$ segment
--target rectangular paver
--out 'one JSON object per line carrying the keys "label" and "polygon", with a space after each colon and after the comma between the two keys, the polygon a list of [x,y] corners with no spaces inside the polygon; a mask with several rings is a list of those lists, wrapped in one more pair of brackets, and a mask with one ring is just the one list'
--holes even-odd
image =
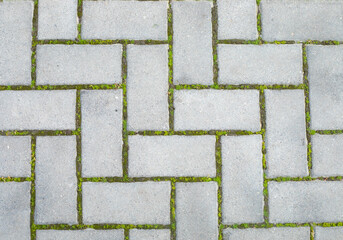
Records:
{"label": "rectangular paver", "polygon": [[116,44],[112,45],[66,45],[61,44],[57,45],[42,45],[37,47],[37,85],[57,85],[94,84],[113,84],[121,82],[121,69],[122,49],[121,45]]}
{"label": "rectangular paver", "polygon": [[127,78],[128,124],[128,129],[137,131],[144,130],[169,130],[168,93],[168,45],[155,45],[151,46],[135,45],[129,45],[127,48],[128,69]]}
{"label": "rectangular paver", "polygon": [[0,182],[0,235],[2,239],[11,240],[31,240],[30,225],[30,188],[31,182]]}
{"label": "rectangular paver", "polygon": [[83,201],[83,220],[85,224],[117,223],[120,224],[169,224],[170,220],[170,200],[171,186],[170,182],[146,182],[124,183],[97,183],[85,182],[82,187]]}
{"label": "rectangular paver", "polygon": [[342,198],[343,200],[343,182],[337,181],[300,181],[278,182],[269,182],[268,186],[269,200],[269,222],[274,223],[302,223],[313,222],[317,223],[324,222],[338,222],[342,221],[343,211]]}
{"label": "rectangular paver", "polygon": [[257,39],[258,35],[257,28],[257,7],[256,0],[217,0],[218,10],[218,39],[237,39],[252,40]]}
{"label": "rectangular paver", "polygon": [[216,175],[215,148],[216,136],[129,136],[129,176],[134,177],[172,176],[202,176],[215,177]]}
{"label": "rectangular paver", "polygon": [[343,239],[343,227],[323,227],[315,226],[314,229],[315,235],[314,240],[334,240]]}
{"label": "rectangular paver", "polygon": [[312,168],[311,175],[314,177],[343,176],[343,166],[342,162],[343,150],[343,135],[322,135],[316,134],[311,137],[312,147]]}
{"label": "rectangular paver", "polygon": [[202,182],[200,183],[176,183],[176,240],[195,240],[202,239],[213,240],[218,239],[218,212],[217,193],[218,187],[216,182]]}
{"label": "rectangular paver", "polygon": [[0,80],[0,85],[31,85],[31,53],[32,29],[33,7],[33,1],[14,1],[12,2],[0,2]]}
{"label": "rectangular paver", "polygon": [[154,229],[150,230],[146,229],[133,229],[129,231],[130,240],[170,240],[170,230],[168,229]]}
{"label": "rectangular paver", "polygon": [[259,93],[257,90],[180,90],[174,92],[174,104],[175,110],[174,114],[175,118],[175,130],[243,130],[256,131],[260,130]]}
{"label": "rectangular paver", "polygon": [[264,45],[238,45],[220,44],[218,48],[219,77],[218,80],[220,84],[259,84],[263,85],[282,84],[290,85],[291,84],[297,85],[303,83],[302,54],[302,49],[300,44],[284,45],[274,45],[270,44]]}
{"label": "rectangular paver", "polygon": [[343,46],[317,46],[311,45],[307,47],[308,67],[309,90],[311,122],[311,128],[316,130],[337,129],[343,129],[343,65],[342,66],[343,58]]}
{"label": "rectangular paver", "polygon": [[147,39],[160,40],[167,40],[167,12],[168,2],[166,1],[155,2],[151,1],[144,2],[134,1],[110,1],[83,1],[83,5],[82,26],[81,35],[83,39],[124,39],[143,40]]}
{"label": "rectangular paver", "polygon": [[268,177],[290,176],[293,177],[304,176],[308,175],[307,154],[306,124],[305,117],[305,101],[304,90],[265,90],[266,110],[266,151],[267,173]]}
{"label": "rectangular paver", "polygon": [[122,176],[122,93],[122,89],[116,90],[85,90],[81,91],[81,128],[82,156],[82,176],[87,177]]}
{"label": "rectangular paver", "polygon": [[264,221],[263,214],[263,208],[264,204],[263,195],[263,181],[262,158],[262,140],[261,135],[252,135],[248,136],[225,136],[221,138],[222,150],[222,192],[223,196],[222,209],[223,223],[226,224],[253,223],[260,223]]}
{"label": "rectangular paver", "polygon": [[268,41],[281,40],[288,40],[305,41],[310,39],[313,40],[343,40],[343,27],[342,14],[343,2],[339,0],[316,1],[284,0],[262,0],[260,5],[262,18],[262,35],[263,39]]}
{"label": "rectangular paver", "polygon": [[0,136],[0,177],[31,177],[31,136]]}
{"label": "rectangular paver", "polygon": [[42,137],[38,136],[36,144],[36,158],[35,169],[36,173],[35,188],[36,199],[35,206],[35,224],[56,224],[60,223],[69,224],[77,224],[77,188],[76,165],[76,136],[46,136]]}
{"label": "rectangular paver", "polygon": [[201,2],[197,1],[172,1],[173,21],[173,72],[174,84],[205,84],[209,85],[213,84],[213,72],[212,39],[211,7],[211,3],[207,1]]}
{"label": "rectangular paver", "polygon": [[78,22],[77,15],[77,0],[41,0],[37,2],[39,11],[38,16],[38,39],[73,39],[77,38],[77,26]]}
{"label": "rectangular paver", "polygon": [[108,230],[109,229],[103,230],[85,229],[87,230],[37,230],[36,235],[37,233],[37,240],[123,240],[124,238],[124,230],[122,229]]}
{"label": "rectangular paver", "polygon": [[253,228],[245,229],[227,229],[223,230],[223,240],[246,240],[250,239],[259,240],[310,240],[310,227],[279,227],[277,228],[271,228],[265,229],[261,228],[257,229]]}
{"label": "rectangular paver", "polygon": [[70,130],[75,129],[76,90],[60,90],[56,91],[0,91],[0,130]]}

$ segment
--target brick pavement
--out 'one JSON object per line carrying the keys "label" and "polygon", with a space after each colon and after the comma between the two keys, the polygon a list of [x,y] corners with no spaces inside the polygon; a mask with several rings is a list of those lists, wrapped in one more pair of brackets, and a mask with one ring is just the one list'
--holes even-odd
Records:
{"label": "brick pavement", "polygon": [[343,0],[217,0],[185,1],[163,0],[155,1],[83,0],[0,0],[0,240],[246,240],[343,240],[343,169],[342,165],[343,127]]}

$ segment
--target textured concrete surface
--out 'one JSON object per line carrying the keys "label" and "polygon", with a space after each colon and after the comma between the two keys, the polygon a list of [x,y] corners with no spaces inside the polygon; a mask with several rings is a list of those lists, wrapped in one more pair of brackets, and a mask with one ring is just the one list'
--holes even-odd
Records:
{"label": "textured concrete surface", "polygon": [[0,240],[193,240],[306,240],[341,240],[343,221],[343,169],[342,165],[343,129],[343,0],[190,0],[184,1],[162,0],[154,1],[100,0],[0,0]]}

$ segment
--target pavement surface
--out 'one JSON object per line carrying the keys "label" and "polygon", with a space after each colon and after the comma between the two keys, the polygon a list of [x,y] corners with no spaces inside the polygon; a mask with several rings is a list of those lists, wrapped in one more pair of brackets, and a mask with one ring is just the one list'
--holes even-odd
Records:
{"label": "pavement surface", "polygon": [[339,240],[343,237],[343,0],[224,0],[202,1],[48,0],[0,0],[0,240]]}

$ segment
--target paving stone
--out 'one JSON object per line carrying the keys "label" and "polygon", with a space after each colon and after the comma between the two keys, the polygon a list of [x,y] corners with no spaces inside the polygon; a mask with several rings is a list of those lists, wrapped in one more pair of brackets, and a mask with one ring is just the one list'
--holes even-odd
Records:
{"label": "paving stone", "polygon": [[76,165],[76,136],[38,136],[36,142],[36,160],[35,167],[36,175],[35,188],[36,194],[35,217],[35,224],[56,224],[60,223],[67,224],[77,224],[77,188]]}
{"label": "paving stone", "polygon": [[122,54],[121,45],[117,44],[111,45],[43,45],[37,46],[37,85],[58,85],[93,84],[110,84],[121,83],[121,64]]}
{"label": "paving stone", "polygon": [[216,140],[215,136],[129,136],[129,176],[134,177],[172,176],[182,177],[180,176],[215,177],[216,175],[215,144]]}
{"label": "paving stone", "polygon": [[261,135],[250,135],[248,136],[225,136],[221,138],[222,150],[222,192],[223,196],[222,209],[223,224],[257,223],[264,222],[263,213],[264,202],[263,197],[263,180],[262,157],[262,140]]}
{"label": "paving stone", "polygon": [[175,120],[175,130],[243,130],[256,131],[260,130],[259,94],[258,90],[181,90],[177,91],[174,91],[174,105],[175,109],[174,114]]}
{"label": "paving stone", "polygon": [[276,227],[272,228],[265,229],[261,228],[255,229],[256,228],[240,229],[227,229],[223,230],[223,240],[244,240],[248,239],[261,240],[306,240],[310,239],[310,227]]}
{"label": "paving stone", "polygon": [[38,39],[73,39],[77,38],[77,26],[78,22],[77,15],[77,0],[39,0],[38,3],[38,10],[39,8],[38,17]]}
{"label": "paving stone", "polygon": [[37,233],[37,240],[67,240],[65,239],[72,240],[124,240],[124,230],[122,229],[108,230],[109,229],[103,230],[85,229],[87,230],[37,230],[36,235]]}
{"label": "paving stone", "polygon": [[262,0],[260,6],[262,18],[262,38],[267,41],[282,40],[286,40],[305,41],[309,39],[314,40],[343,40],[343,29],[342,12],[343,2],[339,0],[317,1],[283,0]]}
{"label": "paving stone", "polygon": [[312,45],[307,47],[308,67],[309,67],[308,71],[310,104],[311,124],[311,128],[316,130],[335,129],[343,129],[343,67],[342,63],[343,59],[343,46],[314,46]]}
{"label": "paving stone", "polygon": [[308,173],[306,127],[305,114],[305,98],[303,90],[265,90],[266,108],[266,150],[267,176],[272,177],[287,176],[292,177],[307,176]]}
{"label": "paving stone", "polygon": [[122,176],[122,105],[122,89],[116,90],[97,90],[99,91],[85,90],[81,91],[81,114],[82,118],[81,122],[82,162],[82,176],[89,177]]}
{"label": "paving stone", "polygon": [[201,239],[212,240],[218,239],[218,212],[217,193],[218,187],[216,182],[199,182],[197,183],[176,183],[176,240],[197,240]]}
{"label": "paving stone", "polygon": [[169,130],[168,92],[168,45],[144,45],[128,45],[127,50],[128,71],[127,76],[128,125],[128,129],[136,131],[149,130]]}
{"label": "paving stone", "polygon": [[2,239],[11,240],[31,240],[30,225],[30,182],[0,182],[0,235]]}
{"label": "paving stone", "polygon": [[202,2],[196,1],[191,2],[183,1],[172,1],[173,21],[173,72],[174,84],[205,84],[209,85],[213,84],[213,77],[212,34],[211,11],[211,3],[207,1]]}
{"label": "paving stone", "polygon": [[0,2],[0,80],[0,85],[31,85],[31,47],[32,35],[31,37],[32,29],[33,5],[32,1],[28,2]]}
{"label": "paving stone", "polygon": [[338,222],[342,221],[343,211],[342,198],[343,200],[343,182],[337,181],[300,181],[278,182],[269,182],[268,186],[269,200],[269,222],[274,223],[304,223],[313,222],[317,223],[326,222]]}
{"label": "paving stone", "polygon": [[82,187],[83,199],[83,220],[85,224],[117,223],[120,224],[170,224],[170,200],[171,186],[170,182],[146,182],[124,183],[115,183],[85,182]]}
{"label": "paving stone", "polygon": [[123,1],[83,1],[83,7],[82,24],[81,35],[83,39],[122,39],[143,40],[147,39],[160,40],[167,40],[167,14],[168,2],[166,1],[155,2]]}
{"label": "paving stone", "polygon": [[255,0],[217,0],[218,10],[218,39],[239,39],[252,40],[258,38],[257,25],[257,6]]}
{"label": "paving stone", "polygon": [[29,91],[0,91],[0,130],[68,130],[75,129],[75,116],[76,90],[45,91]]}
{"label": "paving stone", "polygon": [[166,229],[160,229],[154,230],[156,229],[151,230],[141,229],[132,229],[129,234],[130,236],[130,240],[170,240],[170,230]]}
{"label": "paving stone", "polygon": [[323,227],[315,226],[314,229],[315,235],[314,240],[334,240],[343,239],[343,227]]}
{"label": "paving stone", "polygon": [[343,154],[343,135],[322,135],[316,134],[311,137],[312,147],[312,168],[311,175],[314,177],[321,177],[326,176],[324,177],[335,176],[342,176],[343,174],[342,158]]}
{"label": "paving stone", "polygon": [[0,177],[31,177],[31,136],[0,136]]}
{"label": "paving stone", "polygon": [[220,84],[259,84],[263,85],[282,84],[290,85],[291,84],[297,85],[303,83],[302,54],[302,49],[300,44],[278,45],[269,44],[263,45],[239,45],[235,44],[231,45],[227,44],[219,44],[218,49],[219,76],[218,80]]}

